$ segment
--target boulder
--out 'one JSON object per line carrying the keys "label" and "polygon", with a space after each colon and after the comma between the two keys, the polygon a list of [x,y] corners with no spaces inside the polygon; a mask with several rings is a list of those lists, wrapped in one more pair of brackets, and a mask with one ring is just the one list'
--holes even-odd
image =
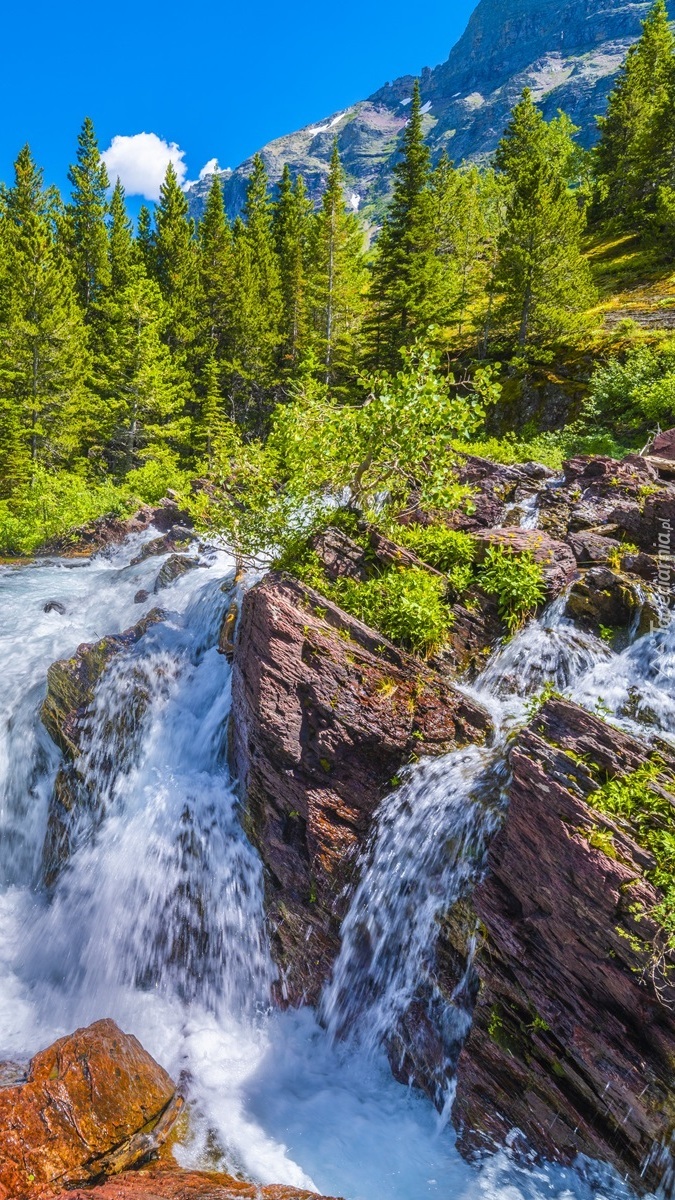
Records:
{"label": "boulder", "polygon": [[150,557],[173,553],[186,547],[193,541],[197,540],[194,532],[180,525],[176,525],[171,531],[144,543],[140,551],[131,561],[131,565],[136,565]]}
{"label": "boulder", "polygon": [[670,460],[675,460],[675,429],[669,429],[656,435],[650,448],[650,456]]}
{"label": "boulder", "polygon": [[[480,985],[472,1026],[459,1059],[453,1117],[465,1154],[506,1143],[557,1162],[573,1163],[579,1154],[612,1164],[639,1192],[657,1189],[670,1158],[667,1150],[675,1123],[675,992],[672,957],[663,956],[662,937],[649,911],[661,897],[647,877],[654,861],[629,820],[611,819],[593,807],[593,794],[603,781],[633,772],[647,760],[650,747],[567,701],[551,700],[518,737],[510,753],[511,777],[504,825],[489,849],[486,875],[472,897],[480,934],[474,962]],[[675,770],[673,750],[661,745],[661,761],[668,776]]]}
{"label": "boulder", "polygon": [[71,530],[43,544],[36,552],[37,556],[53,556],[79,558],[88,557],[107,548],[121,544],[129,535],[143,532],[153,526],[165,533],[176,525],[191,526],[191,519],[188,513],[181,511],[175,500],[165,499],[155,507],[144,505],[131,517],[123,518],[110,514],[101,517],[83,526]]}
{"label": "boulder", "polygon": [[107,1181],[93,1191],[69,1190],[52,1200],[332,1200],[314,1193],[284,1185],[259,1186],[225,1174],[213,1172],[183,1170],[176,1166],[162,1165],[133,1171]]}
{"label": "boulder", "polygon": [[568,534],[567,543],[571,549],[579,566],[585,567],[594,564],[605,564],[621,552],[621,544],[617,539],[602,536],[592,531],[586,530]]}
{"label": "boulder", "polygon": [[157,576],[153,590],[156,593],[191,571],[201,566],[200,559],[187,555],[174,553],[163,563]]}
{"label": "boulder", "polygon": [[542,568],[547,602],[555,599],[577,574],[577,567],[574,555],[567,544],[554,540],[541,529],[525,530],[518,528],[478,530],[473,534],[476,545],[476,560],[479,564],[484,560],[488,547],[501,547],[515,554],[529,553]]}
{"label": "boulder", "polygon": [[285,1003],[316,1002],[339,948],[340,924],[348,906],[348,888],[354,881],[357,858],[381,798],[396,785],[399,770],[418,755],[441,754],[458,745],[485,740],[492,728],[488,712],[456,690],[442,674],[413,658],[315,592],[284,575],[272,572],[244,596],[233,670],[232,762],[245,796],[245,825],[265,864],[266,900],[274,955],[280,969],[279,999]]}
{"label": "boulder", "polygon": [[349,578],[359,581],[367,580],[369,573],[367,557],[362,547],[337,528],[330,527],[312,539],[311,545],[319,557],[327,577],[332,583],[342,578]]}
{"label": "boulder", "polygon": [[444,647],[433,663],[472,679],[480,673],[499,640],[507,635],[507,627],[499,616],[497,598],[493,595],[489,595],[474,585],[464,595],[461,602],[454,604],[452,608],[453,620]]}
{"label": "boulder", "polygon": [[55,612],[60,615],[65,615],[66,611],[66,607],[61,601],[55,600],[50,600],[44,605],[43,610],[46,613]]}
{"label": "boulder", "polygon": [[585,627],[598,631],[601,626],[616,629],[626,628],[650,597],[643,586],[628,576],[603,566],[588,569],[572,586],[566,604],[566,615]]}
{"label": "boulder", "polygon": [[0,1197],[4,1200],[23,1200],[78,1185],[127,1168],[152,1156],[167,1138],[182,1106],[172,1081],[134,1037],[123,1033],[112,1020],[103,1020],[60,1040],[33,1058],[25,1081],[0,1088]]}

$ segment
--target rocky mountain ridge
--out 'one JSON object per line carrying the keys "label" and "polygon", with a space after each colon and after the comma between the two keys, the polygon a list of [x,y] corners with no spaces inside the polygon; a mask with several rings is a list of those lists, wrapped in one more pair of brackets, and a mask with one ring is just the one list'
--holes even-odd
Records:
{"label": "rocky mountain ridge", "polygon": [[[545,0],[544,4],[531,0],[480,0],[464,33],[442,65],[421,70],[420,82],[429,142],[435,156],[444,149],[454,161],[484,161],[494,151],[513,105],[525,86],[530,87],[548,119],[564,109],[580,128],[583,145],[591,144],[596,134],[595,116],[603,111],[616,73],[648,10],[648,0],[604,0],[598,5],[589,0]],[[315,202],[321,196],[333,142],[337,139],[346,174],[348,201],[368,219],[378,220],[390,189],[391,173],[412,90],[413,76],[404,76],[386,84],[367,99],[304,128],[271,141],[260,150],[273,184],[279,180],[285,162],[295,175],[301,172]],[[241,211],[252,158],[221,174],[229,216]],[[199,216],[212,180],[211,175],[192,185],[188,194],[192,215]]]}

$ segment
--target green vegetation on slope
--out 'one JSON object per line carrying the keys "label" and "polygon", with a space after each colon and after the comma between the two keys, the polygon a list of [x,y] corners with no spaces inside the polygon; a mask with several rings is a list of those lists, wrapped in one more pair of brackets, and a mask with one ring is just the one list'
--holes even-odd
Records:
{"label": "green vegetation on slope", "polygon": [[644,443],[655,426],[675,423],[674,357],[665,314],[673,303],[671,213],[675,172],[675,55],[662,0],[657,0],[618,80],[595,153],[581,152],[567,116],[546,122],[527,89],[516,106],[490,169],[432,162],[424,140],[419,88],[414,90],[389,209],[373,249],[343,196],[343,174],[336,149],[319,211],[309,205],[302,181],[286,173],[273,193],[259,157],[251,174],[243,217],[229,226],[217,177],[198,228],[189,220],[185,196],[170,166],[154,214],[143,209],[134,232],[119,182],[111,192],[91,121],[84,122],[69,176],[72,191],[66,203],[44,182],[27,146],[17,156],[14,181],[0,193],[0,552],[28,552],[45,538],[103,511],[125,511],[136,499],[155,500],[168,485],[179,491],[205,528],[224,531],[241,557],[281,547],[342,496],[363,513],[400,511],[413,496],[433,511],[470,503],[454,479],[458,448],[508,461],[534,457],[556,467],[574,451],[619,453]]}

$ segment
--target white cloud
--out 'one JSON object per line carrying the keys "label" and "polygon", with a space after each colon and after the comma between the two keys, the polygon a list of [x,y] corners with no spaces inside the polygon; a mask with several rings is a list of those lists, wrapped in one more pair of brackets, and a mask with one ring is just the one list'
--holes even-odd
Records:
{"label": "white cloud", "polygon": [[139,195],[156,202],[169,162],[173,163],[179,184],[185,180],[187,169],[184,159],[185,152],[175,143],[168,143],[154,133],[143,132],[131,136],[117,135],[113,138],[110,146],[102,155],[112,183],[119,177],[128,195]]}
{"label": "white cloud", "polygon": [[199,173],[199,180],[202,180],[219,172],[221,172],[217,158],[212,158],[202,167]]}

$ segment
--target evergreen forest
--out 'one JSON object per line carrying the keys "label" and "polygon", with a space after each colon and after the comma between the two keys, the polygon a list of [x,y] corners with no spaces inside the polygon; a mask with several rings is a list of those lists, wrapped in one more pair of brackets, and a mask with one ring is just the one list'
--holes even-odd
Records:
{"label": "evergreen forest", "polygon": [[84,120],[69,173],[70,193],[64,199],[46,182],[27,145],[17,155],[13,179],[0,194],[0,554],[20,555],[104,513],[124,514],[173,490],[202,530],[223,533],[242,559],[280,553],[337,507],[385,520],[415,498],[433,511],[462,502],[455,466],[467,449],[507,463],[533,458],[555,467],[572,452],[625,453],[643,446],[655,430],[675,424],[675,336],[633,317],[636,294],[662,313],[675,299],[675,45],[664,0],[656,0],[615,82],[593,151],[580,148],[573,123],[563,112],[548,123],[527,89],[516,104],[496,154],[488,165],[455,165],[446,155],[432,162],[417,84],[381,229],[366,228],[345,199],[345,179],[336,144],[321,203],[315,208],[289,169],[272,189],[262,159],[256,156],[242,216],[229,223],[216,174],[201,219],[194,223],[174,169],[169,166],[154,213],[145,208],[132,224],[120,182],[108,178],[91,120]]}

